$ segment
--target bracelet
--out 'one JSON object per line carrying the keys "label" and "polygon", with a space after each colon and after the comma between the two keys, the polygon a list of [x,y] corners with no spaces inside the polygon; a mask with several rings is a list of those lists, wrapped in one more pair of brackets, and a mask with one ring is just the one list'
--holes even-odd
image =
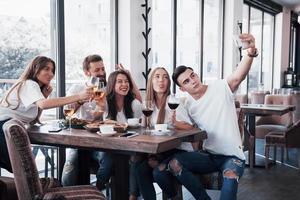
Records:
{"label": "bracelet", "polygon": [[258,56],[259,55],[256,47],[255,50],[254,54],[249,54],[251,53],[246,54],[249,55],[247,56],[253,58]]}

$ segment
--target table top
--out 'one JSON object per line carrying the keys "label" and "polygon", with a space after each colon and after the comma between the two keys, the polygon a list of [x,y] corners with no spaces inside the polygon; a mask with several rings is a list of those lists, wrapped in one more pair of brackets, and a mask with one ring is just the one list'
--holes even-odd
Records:
{"label": "table top", "polygon": [[282,115],[291,111],[293,111],[295,110],[295,106],[291,105],[283,105],[265,104],[241,104],[241,107],[244,113],[246,114],[265,115]]}
{"label": "table top", "polygon": [[207,138],[206,132],[202,130],[195,128],[188,130],[170,130],[168,135],[161,136],[157,136],[146,133],[143,127],[135,129],[129,129],[138,133],[140,135],[131,138],[117,137],[123,133],[116,134],[111,137],[107,137],[101,136],[95,133],[91,133],[84,129],[72,129],[72,131],[67,130],[63,130],[59,132],[48,132],[51,127],[51,123],[39,126],[32,126],[27,128],[31,143],[36,144],[41,144],[45,145],[66,147],[83,148],[95,150],[113,150],[133,152],[152,153],[158,153],[166,151],[180,146],[181,142],[186,141],[196,141],[203,140]]}

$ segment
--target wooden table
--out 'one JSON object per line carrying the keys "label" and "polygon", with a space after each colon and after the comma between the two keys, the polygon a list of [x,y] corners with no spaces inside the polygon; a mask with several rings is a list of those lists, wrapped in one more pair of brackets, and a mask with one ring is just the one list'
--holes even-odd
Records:
{"label": "wooden table", "polygon": [[249,130],[250,134],[254,137],[253,151],[253,155],[248,155],[252,157],[254,159],[249,159],[249,163],[251,169],[252,168],[258,165],[255,165],[255,150],[256,130],[255,132],[256,126],[256,116],[261,116],[278,115],[282,115],[295,110],[295,106],[291,105],[277,105],[271,104],[273,105],[261,104],[243,104],[242,103],[241,108],[247,117]]}
{"label": "wooden table", "polygon": [[[48,131],[51,125],[45,125],[41,126],[32,126],[27,129],[32,144],[37,144],[64,147],[78,148],[79,172],[79,184],[89,184],[89,161],[87,155],[88,150],[96,150],[114,152],[115,167],[114,174],[116,180],[112,190],[112,199],[122,200],[123,199],[128,199],[128,190],[129,182],[128,171],[129,171],[128,164],[128,160],[131,153],[145,153],[154,154],[164,152],[178,147],[182,141],[197,141],[206,139],[206,132],[195,128],[187,131],[177,130],[171,130],[171,136],[155,136],[147,134],[146,135],[145,128],[133,129],[141,135],[131,138],[118,137],[119,133],[112,137],[105,137],[80,129],[72,129],[72,131],[64,130],[57,133],[49,133]],[[63,164],[59,162],[59,171],[61,172]],[[58,154],[64,156],[60,153]]]}

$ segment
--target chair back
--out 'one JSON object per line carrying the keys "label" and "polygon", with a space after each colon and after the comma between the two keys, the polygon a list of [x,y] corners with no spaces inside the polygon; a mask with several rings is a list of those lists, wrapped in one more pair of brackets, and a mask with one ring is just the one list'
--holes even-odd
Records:
{"label": "chair back", "polygon": [[300,148],[300,120],[298,120],[286,133],[286,147],[293,148]]}
{"label": "chair back", "polygon": [[[287,127],[291,126],[293,123],[293,119],[292,112],[289,112],[281,116],[277,115],[262,117],[257,121],[257,125],[265,124],[269,124],[280,125]],[[265,104],[284,105],[292,105],[292,99],[291,95],[266,95],[265,98]]]}
{"label": "chair back", "polygon": [[265,98],[266,95],[271,93],[268,91],[257,91],[255,92],[251,92],[250,101],[251,104],[264,104]]}
{"label": "chair back", "polygon": [[292,94],[292,105],[296,106],[295,107],[295,111],[293,113],[293,122],[295,123],[300,120],[300,93],[294,93],[296,94]]}
{"label": "chair back", "polygon": [[17,192],[19,200],[23,200],[34,199],[37,195],[41,195],[43,193],[36,165],[31,150],[31,146],[27,132],[23,125],[20,121],[12,119],[6,122],[3,126],[9,154],[14,176]]}
{"label": "chair back", "polygon": [[237,101],[241,104],[245,104],[248,103],[248,95],[246,94],[236,94],[235,97],[235,101]]}

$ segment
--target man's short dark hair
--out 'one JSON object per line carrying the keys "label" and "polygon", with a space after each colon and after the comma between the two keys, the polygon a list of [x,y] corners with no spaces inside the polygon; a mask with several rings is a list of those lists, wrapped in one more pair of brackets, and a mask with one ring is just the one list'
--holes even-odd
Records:
{"label": "man's short dark hair", "polygon": [[94,54],[95,55],[90,55],[86,57],[85,58],[83,62],[83,69],[87,71],[88,69],[89,71],[90,65],[89,67],[90,63],[94,62],[103,61],[102,57],[100,55]]}
{"label": "man's short dark hair", "polygon": [[172,78],[173,82],[179,86],[180,86],[177,80],[180,75],[180,74],[184,73],[187,69],[189,69],[193,71],[194,70],[190,67],[186,67],[188,66],[180,65],[182,66],[178,66],[174,71],[172,75]]}

